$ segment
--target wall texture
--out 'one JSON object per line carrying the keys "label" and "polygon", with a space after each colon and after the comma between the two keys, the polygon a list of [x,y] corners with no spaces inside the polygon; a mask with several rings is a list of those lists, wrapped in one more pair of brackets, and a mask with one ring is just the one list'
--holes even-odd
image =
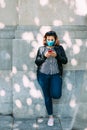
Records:
{"label": "wall texture", "polygon": [[81,2],[78,0],[73,1],[67,0],[38,0],[11,0],[9,3],[9,0],[2,0],[0,3],[0,114],[12,114],[16,118],[33,118],[43,116],[47,116],[46,109],[45,111],[43,96],[42,91],[37,81],[36,76],[36,67],[34,63],[35,58],[38,47],[42,45],[42,39],[45,32],[49,30],[53,30],[57,32],[61,44],[64,48],[66,52],[67,56],[69,60],[68,64],[64,66],[63,85],[63,94],[60,100],[53,100],[54,114],[56,116],[63,117],[67,117],[67,116],[71,118],[71,122],[70,127],[74,124],[75,127],[79,128],[80,122],[83,129],[87,128],[84,124],[87,120],[87,115],[85,114],[87,110],[87,69],[87,57],[86,59],[87,51],[87,1],[85,0]]}
{"label": "wall texture", "polygon": [[30,0],[10,0],[12,1],[6,0],[0,0],[0,24],[9,25],[34,25],[38,26],[43,25],[51,25],[55,26],[64,25],[87,25],[87,0],[81,0],[79,3],[79,0],[53,0],[55,1],[49,0]]}

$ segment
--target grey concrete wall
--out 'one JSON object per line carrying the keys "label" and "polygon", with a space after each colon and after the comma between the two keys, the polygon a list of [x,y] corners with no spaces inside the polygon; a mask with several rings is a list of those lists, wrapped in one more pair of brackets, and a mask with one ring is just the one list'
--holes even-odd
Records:
{"label": "grey concrete wall", "polygon": [[[13,79],[14,83],[16,84],[15,87],[19,86],[20,90],[18,94],[17,93],[15,88],[14,94],[14,106],[13,108],[15,117],[16,116],[22,116],[21,113],[25,115],[29,117],[28,112],[32,113],[31,117],[35,116],[35,112],[37,117],[38,115],[38,111],[40,115],[40,113],[43,108],[43,104],[44,104],[40,87],[37,82],[36,77],[36,66],[34,65],[34,61],[36,53],[36,51],[41,44],[42,43],[43,31],[41,33],[41,27],[35,28],[34,26],[30,27],[23,26],[19,26],[17,29],[16,34],[16,40],[14,40],[13,45],[13,64],[14,68],[16,71],[15,77]],[[84,75],[86,74],[87,62],[86,58],[84,58],[84,54],[85,56],[87,52],[87,42],[86,38],[83,33],[83,28],[86,33],[86,26],[63,26],[61,27],[50,27],[50,29],[52,29],[56,31],[59,36],[59,37],[61,44],[65,49],[67,56],[69,60],[68,64],[64,67],[63,86],[63,94],[62,98],[58,101],[54,101],[54,114],[57,116],[71,116],[73,117],[76,112],[78,108],[78,103],[81,102],[79,98],[84,86],[85,88],[86,80],[84,84]],[[29,98],[30,105],[28,106],[27,102],[25,101]],[[16,97],[20,105],[20,107],[15,101]],[[19,113],[19,109],[23,110],[23,106],[24,108],[23,113],[20,111]],[[43,29],[49,30],[47,26]],[[46,115],[46,111],[45,113],[41,113],[41,115]],[[36,104],[38,105],[38,109],[36,109]],[[22,94],[26,94],[26,96],[20,95]],[[24,102],[27,105],[23,105]],[[23,53],[24,51],[25,49],[25,53]],[[20,92],[21,90],[22,92],[21,94]],[[34,109],[31,108],[34,107]],[[20,47],[20,52],[19,50]],[[33,112],[31,111],[34,110]]]}
{"label": "grey concrete wall", "polygon": [[52,25],[56,26],[63,25],[78,25],[79,22],[79,25],[87,25],[87,1],[85,0],[81,1],[77,0],[71,0],[73,1],[67,0],[43,0],[45,1],[41,0],[19,0],[19,8],[20,8],[19,12],[20,16],[19,23],[21,25],[38,25],[36,26],[43,25]]}
{"label": "grey concrete wall", "polygon": [[[78,103],[84,104],[85,101],[86,104],[86,100],[84,101],[86,95],[86,78],[87,60],[84,56],[86,55],[87,51],[87,41],[85,35],[87,34],[85,34],[87,30],[86,26],[70,26],[52,27],[51,25],[49,29],[47,25],[42,29],[42,27],[28,26],[18,26],[17,28],[15,27],[8,27],[0,31],[4,34],[0,36],[1,37],[0,44],[0,62],[1,60],[0,69],[1,76],[0,79],[1,82],[0,87],[0,97],[1,102],[0,107],[0,113],[4,113],[2,114],[9,113],[13,113],[14,116],[23,118],[23,117],[27,118],[29,117],[33,118],[39,116],[47,116],[46,111],[44,105],[43,95],[39,85],[38,84],[36,78],[36,67],[34,63],[35,58],[38,47],[41,46],[42,42],[43,34],[45,34],[41,30],[47,30],[51,29],[56,31],[59,36],[59,39],[61,44],[64,48],[66,52],[67,56],[69,60],[68,65],[64,66],[63,87],[63,93],[62,98],[58,101],[54,101],[54,115],[59,116],[68,116],[66,115],[73,117],[73,116],[76,112],[78,108]],[[3,105],[3,103],[5,107],[2,109]],[[78,98],[81,96],[82,94],[82,98]],[[84,96],[84,92],[85,90],[85,94]],[[84,29],[84,34],[83,32]],[[11,31],[11,36],[10,34]]]}
{"label": "grey concrete wall", "polygon": [[0,29],[0,114],[11,114],[13,110],[12,103],[13,103],[12,94],[13,96],[12,92],[13,94],[12,89],[12,43],[13,39],[15,36],[15,27],[10,26],[8,27],[3,28],[5,29]]}
{"label": "grey concrete wall", "polygon": [[73,1],[67,0],[43,0],[10,0],[12,1],[6,0],[1,0],[0,3],[0,27],[2,27],[6,25],[15,25],[19,24],[20,25],[34,25],[38,26],[43,25],[51,25],[55,26],[64,25],[87,25],[87,1],[85,0],[81,1],[77,0],[71,0]]}
{"label": "grey concrete wall", "polygon": [[34,63],[35,58],[38,47],[42,45],[42,39],[45,32],[49,30],[53,30],[57,32],[61,44],[64,48],[66,52],[67,56],[69,60],[68,65],[64,66],[63,85],[63,94],[60,100],[53,100],[54,114],[55,116],[64,117],[71,117],[71,122],[70,127],[74,126],[76,128],[80,128],[85,130],[87,128],[84,124],[87,120],[86,112],[87,110],[87,99],[86,101],[87,95],[87,57],[86,59],[87,51],[87,17],[86,19],[87,12],[87,8],[86,0],[83,0],[83,6],[81,6],[81,2],[78,3],[79,0],[74,1],[58,0],[60,1],[54,0],[55,1],[50,0],[42,1],[44,0],[32,1],[25,0],[13,1],[3,0],[0,3],[0,114],[13,114],[14,117],[19,118],[32,118],[40,116],[47,116],[46,110],[44,104],[43,96],[42,91],[37,81],[36,76],[36,67]]}
{"label": "grey concrete wall", "polygon": [[6,25],[17,25],[18,23],[18,0],[0,0],[0,28],[2,28]]}

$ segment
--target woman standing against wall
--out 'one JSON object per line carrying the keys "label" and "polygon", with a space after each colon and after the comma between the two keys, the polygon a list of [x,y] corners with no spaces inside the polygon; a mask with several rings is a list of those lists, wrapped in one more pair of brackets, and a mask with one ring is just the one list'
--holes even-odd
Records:
{"label": "woman standing against wall", "polygon": [[46,32],[46,34],[44,36],[43,42],[43,46],[41,46],[38,50],[35,62],[38,67],[37,72],[37,78],[40,85],[42,89],[44,97],[46,109],[49,116],[49,119],[47,124],[49,125],[47,126],[53,126],[54,124],[53,109],[52,98],[55,99],[59,99],[61,97],[62,93],[62,78],[63,68],[62,64],[66,64],[67,62],[67,58],[65,52],[63,48],[59,43],[58,38],[56,32],[52,31],[48,31],[50,32]]}

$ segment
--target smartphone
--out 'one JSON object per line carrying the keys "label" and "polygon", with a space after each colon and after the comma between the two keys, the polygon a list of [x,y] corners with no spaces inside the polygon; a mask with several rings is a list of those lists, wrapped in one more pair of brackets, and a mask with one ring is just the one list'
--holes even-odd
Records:
{"label": "smartphone", "polygon": [[54,50],[48,50],[49,54],[50,53]]}

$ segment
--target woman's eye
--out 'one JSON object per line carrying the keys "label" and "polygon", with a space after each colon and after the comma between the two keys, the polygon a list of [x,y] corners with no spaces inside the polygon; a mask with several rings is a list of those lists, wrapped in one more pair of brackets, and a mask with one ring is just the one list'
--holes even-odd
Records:
{"label": "woman's eye", "polygon": [[47,41],[53,41],[53,39],[47,39]]}
{"label": "woman's eye", "polygon": [[54,39],[47,39],[47,41],[54,41]]}

